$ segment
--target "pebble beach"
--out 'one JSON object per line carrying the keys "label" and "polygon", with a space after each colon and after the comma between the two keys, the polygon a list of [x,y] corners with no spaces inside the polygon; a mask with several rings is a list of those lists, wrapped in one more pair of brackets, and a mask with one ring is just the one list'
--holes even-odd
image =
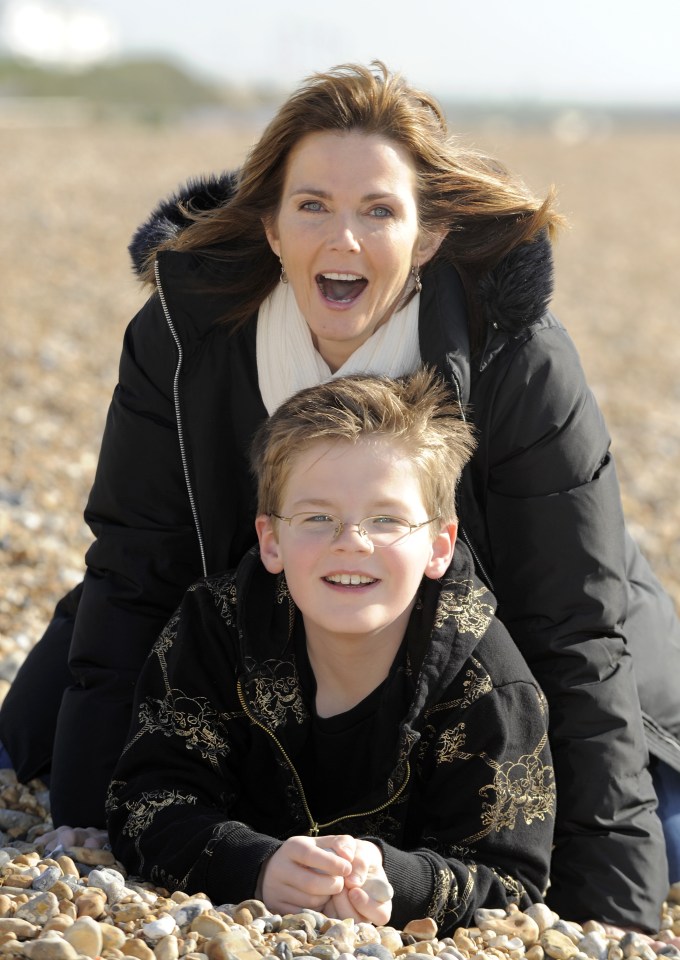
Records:
{"label": "pebble beach", "polygon": [[451,936],[439,938],[436,923],[430,918],[416,918],[401,930],[329,917],[311,910],[285,915],[272,915],[260,900],[247,900],[239,904],[215,904],[199,891],[174,893],[133,880],[108,849],[74,847],[42,856],[40,837],[50,827],[48,792],[40,781],[19,785],[12,771],[0,771],[0,956],[25,957],[31,960],[70,960],[133,957],[143,960],[280,960],[309,957],[325,960],[391,960],[400,956],[410,960],[596,960],[653,959],[660,957],[680,958],[680,883],[671,887],[653,936],[606,929],[594,920],[581,925],[559,916],[541,903],[524,910],[478,909],[473,927],[458,927]]}
{"label": "pebble beach", "polygon": [[[0,172],[4,189],[0,258],[3,266],[0,451],[0,701],[27,653],[40,636],[58,598],[80,579],[91,535],[82,520],[125,326],[146,298],[130,272],[126,250],[130,234],[157,201],[187,178],[237,165],[258,131],[120,126],[29,126],[0,130]],[[680,133],[673,130],[598,130],[567,139],[557,131],[519,135],[505,129],[477,131],[464,138],[503,157],[540,193],[554,182],[570,228],[558,243],[555,309],[574,337],[611,432],[629,525],[673,598],[680,604],[680,499],[677,495],[680,451],[680,337],[677,330],[680,242],[680,194],[675,183],[680,154]],[[402,931],[337,920],[312,912],[272,917],[263,903],[213,904],[197,890],[190,896],[136,883],[108,850],[73,848],[45,858],[39,838],[51,828],[48,790],[38,781],[18,785],[12,771],[0,771],[0,956],[56,959],[80,957],[211,960],[289,960],[300,955],[332,960],[368,957],[386,960],[406,954],[446,960],[620,960],[630,957],[680,956],[680,884],[672,886],[653,937],[607,930],[593,921],[582,926],[537,904],[526,912],[479,911],[473,926],[440,940],[433,920],[420,917]]]}

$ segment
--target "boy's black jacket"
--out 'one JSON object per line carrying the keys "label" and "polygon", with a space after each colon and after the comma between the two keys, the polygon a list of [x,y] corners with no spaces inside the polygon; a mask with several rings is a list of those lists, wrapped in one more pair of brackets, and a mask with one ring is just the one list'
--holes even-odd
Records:
{"label": "boy's black jacket", "polygon": [[[354,783],[356,800],[347,809],[332,806],[336,785],[300,782],[296,763],[308,747],[311,705],[304,701],[292,638],[295,609],[282,577],[266,573],[254,548],[234,572],[205,579],[191,588],[155,646],[138,683],[130,740],[116,769],[109,799],[109,828],[114,851],[131,872],[168,887],[204,891],[216,902],[237,902],[253,896],[260,868],[285,838],[318,829],[320,834],[347,833],[380,843],[386,872],[395,892],[391,923],[400,927],[416,917],[433,916],[444,936],[456,925],[470,925],[478,907],[527,906],[541,898],[548,880],[556,790],[548,743],[546,702],[521,655],[494,613],[493,597],[475,577],[472,560],[463,547],[441,583],[424,580],[419,607],[413,612],[405,666],[409,694],[404,698],[402,685],[388,682],[376,711],[374,734],[362,766],[339,773]],[[333,812],[318,828],[309,796],[314,785],[317,804]]]}

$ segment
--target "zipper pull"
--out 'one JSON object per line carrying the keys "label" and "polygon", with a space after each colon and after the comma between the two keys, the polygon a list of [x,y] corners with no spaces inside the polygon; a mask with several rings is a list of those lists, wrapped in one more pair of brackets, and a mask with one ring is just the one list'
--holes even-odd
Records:
{"label": "zipper pull", "polygon": [[316,837],[319,835],[319,825],[315,821],[311,826],[307,836]]}

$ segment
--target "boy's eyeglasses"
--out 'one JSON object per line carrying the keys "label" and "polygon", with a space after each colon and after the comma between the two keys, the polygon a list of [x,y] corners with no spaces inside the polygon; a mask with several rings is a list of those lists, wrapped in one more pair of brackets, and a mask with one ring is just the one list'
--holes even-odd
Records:
{"label": "boy's eyeglasses", "polygon": [[438,516],[419,523],[411,523],[401,518],[383,515],[367,517],[356,523],[345,522],[331,514],[306,512],[308,513],[297,513],[289,517],[273,514],[271,516],[288,524],[295,534],[306,539],[333,542],[339,537],[345,527],[355,527],[360,536],[377,548],[395,545],[409,536],[415,531],[441,518]]}

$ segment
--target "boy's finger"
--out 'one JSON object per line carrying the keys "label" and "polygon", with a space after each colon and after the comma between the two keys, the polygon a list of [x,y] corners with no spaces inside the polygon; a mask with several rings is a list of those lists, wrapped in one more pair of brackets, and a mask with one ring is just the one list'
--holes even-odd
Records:
{"label": "boy's finger", "polygon": [[391,916],[392,904],[391,900],[380,903],[377,903],[360,887],[356,887],[348,890],[348,896],[351,903],[355,910],[368,921],[377,925],[382,925],[387,924]]}

